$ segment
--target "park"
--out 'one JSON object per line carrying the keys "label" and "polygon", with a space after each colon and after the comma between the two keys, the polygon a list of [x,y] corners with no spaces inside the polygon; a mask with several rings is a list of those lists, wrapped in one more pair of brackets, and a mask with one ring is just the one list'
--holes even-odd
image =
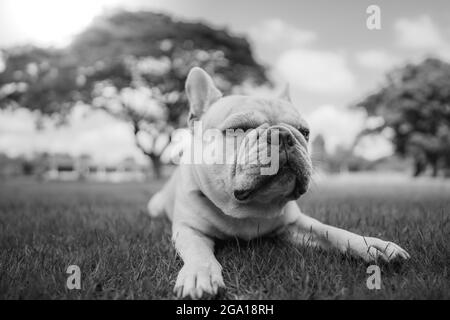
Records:
{"label": "park", "polygon": [[[223,10],[224,25],[210,17],[186,16],[150,10],[112,10],[99,13],[63,45],[53,46],[35,43],[1,45],[0,54],[0,299],[176,299],[172,289],[183,263],[171,243],[171,225],[166,219],[151,219],[146,208],[149,199],[161,189],[177,165],[171,155],[180,156],[176,144],[189,135],[187,124],[197,120],[189,110],[185,89],[186,76],[193,67],[201,67],[209,73],[225,96],[232,94],[274,96],[290,82],[292,97],[311,129],[301,133],[309,142],[313,171],[308,191],[297,200],[303,212],[322,222],[360,234],[386,239],[402,245],[412,258],[404,263],[367,263],[346,254],[288,244],[284,239],[273,237],[245,241],[239,238],[218,242],[215,255],[223,267],[223,277],[227,288],[216,297],[223,300],[298,299],[450,299],[450,222],[450,63],[445,31],[438,13],[445,11],[436,3],[430,15],[415,16],[413,12],[400,12],[386,4],[381,7],[382,29],[366,30],[366,8],[341,6],[339,28],[333,18],[337,13],[304,3],[295,10],[280,6],[279,13],[285,18],[275,19],[272,10],[261,3],[261,21],[248,21],[247,10]],[[376,285],[367,286],[373,265],[379,269]],[[66,286],[73,266],[81,276],[72,285]],[[205,309],[181,309],[182,314],[213,312]],[[226,312],[238,314],[238,306]],[[419,29],[419,37],[410,36]],[[195,159],[199,150],[191,150]],[[303,18],[292,17],[294,11]]]}

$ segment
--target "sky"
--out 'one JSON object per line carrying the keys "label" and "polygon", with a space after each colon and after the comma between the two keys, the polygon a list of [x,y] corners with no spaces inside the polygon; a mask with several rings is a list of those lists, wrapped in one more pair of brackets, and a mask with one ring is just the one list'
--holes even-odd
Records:
{"label": "sky", "polygon": [[[71,37],[88,25],[95,16],[111,9],[122,7],[132,10],[146,9],[170,14],[179,19],[190,20],[199,20],[215,27],[224,27],[234,34],[246,36],[251,42],[255,57],[270,69],[270,74],[281,87],[285,82],[290,84],[293,102],[302,110],[312,129],[313,136],[320,133],[325,136],[330,152],[338,145],[349,145],[364,123],[365,116],[348,107],[381,85],[383,81],[385,72],[394,67],[419,60],[431,55],[450,61],[450,2],[446,0],[421,1],[413,0],[405,1],[379,0],[303,1],[295,0],[262,1],[162,0],[39,0],[0,0],[0,48],[30,42],[45,46],[62,46],[70,42]],[[34,117],[23,113],[17,115],[1,112],[0,117],[0,148],[12,154],[17,154],[47,147],[45,143],[27,142],[27,135],[43,135],[58,142],[50,144],[53,150],[64,150],[64,136],[84,135],[89,122],[84,118],[70,127],[59,129],[57,135],[16,129],[3,125],[19,117]],[[131,131],[113,119],[97,113],[96,117],[105,117],[103,122],[107,124],[100,136],[111,142],[105,143],[108,147],[91,148],[96,150],[98,159],[110,159],[128,154],[139,155],[138,151],[129,146]],[[385,139],[365,142],[366,147],[359,151],[368,158],[376,158],[393,152]],[[379,5],[381,12],[381,30],[369,30],[365,24],[368,17],[367,8],[371,4]],[[82,151],[84,140],[80,138],[80,146],[72,147],[68,152],[77,153]],[[113,158],[108,146],[115,142],[116,146]],[[91,136],[95,136],[95,121],[91,132]]]}

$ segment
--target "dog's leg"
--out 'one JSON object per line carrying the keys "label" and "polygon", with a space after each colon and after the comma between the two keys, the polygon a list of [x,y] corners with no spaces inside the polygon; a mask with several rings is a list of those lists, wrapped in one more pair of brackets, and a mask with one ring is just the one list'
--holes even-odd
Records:
{"label": "dog's leg", "polygon": [[174,226],[173,231],[173,240],[176,249],[183,260],[184,264],[178,275],[175,286],[174,291],[177,296],[183,298],[189,296],[194,299],[200,298],[205,294],[216,295],[220,287],[225,287],[222,276],[222,267],[216,259],[214,255],[214,241],[200,232],[182,224],[181,226]]}
{"label": "dog's leg", "polygon": [[410,258],[409,254],[399,246],[391,242],[381,240],[377,238],[361,236],[342,229],[324,224],[302,213],[296,202],[291,201],[287,204],[286,208],[288,216],[293,222],[288,225],[287,232],[288,238],[293,242],[305,245],[319,246],[325,249],[335,248],[343,252],[347,252],[355,256],[361,257],[366,261],[374,261],[380,258],[386,261],[390,261],[396,258],[401,258],[406,259]]}

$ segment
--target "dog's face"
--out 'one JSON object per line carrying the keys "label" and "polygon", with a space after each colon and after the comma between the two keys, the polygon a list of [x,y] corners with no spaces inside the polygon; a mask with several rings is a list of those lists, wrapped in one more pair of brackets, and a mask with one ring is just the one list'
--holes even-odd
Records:
{"label": "dog's face", "polygon": [[[300,114],[298,109],[291,103],[287,92],[277,99],[265,99],[246,96],[234,96],[222,97],[221,93],[214,85],[212,80],[202,69],[194,68],[189,75],[186,85],[186,90],[190,104],[190,128],[201,127],[203,134],[201,138],[194,139],[197,143],[201,142],[203,153],[216,155],[216,162],[196,164],[195,168],[204,192],[223,212],[234,217],[272,216],[290,200],[297,199],[308,190],[312,167],[308,147],[309,129],[307,124]],[[212,133],[210,137],[205,139],[205,133]]]}

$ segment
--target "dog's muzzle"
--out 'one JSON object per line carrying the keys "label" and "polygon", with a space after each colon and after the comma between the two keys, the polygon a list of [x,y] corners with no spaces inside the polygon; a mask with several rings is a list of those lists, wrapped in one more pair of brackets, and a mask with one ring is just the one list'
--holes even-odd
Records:
{"label": "dog's muzzle", "polygon": [[[278,147],[277,157],[278,167],[277,171],[270,175],[262,175],[259,166],[256,171],[254,166],[243,166],[239,167],[240,174],[248,175],[244,180],[248,179],[253,180],[252,186],[238,187],[233,191],[233,195],[237,201],[244,201],[248,200],[260,190],[268,186],[279,178],[282,179],[289,175],[295,178],[295,186],[288,198],[291,199],[296,199],[306,192],[308,188],[312,169],[306,141],[301,135],[296,135],[295,131],[282,125],[278,125],[268,128],[264,134],[259,136],[265,138],[267,145],[264,152],[272,152],[271,146],[274,145]],[[275,161],[272,156],[271,161]]]}

